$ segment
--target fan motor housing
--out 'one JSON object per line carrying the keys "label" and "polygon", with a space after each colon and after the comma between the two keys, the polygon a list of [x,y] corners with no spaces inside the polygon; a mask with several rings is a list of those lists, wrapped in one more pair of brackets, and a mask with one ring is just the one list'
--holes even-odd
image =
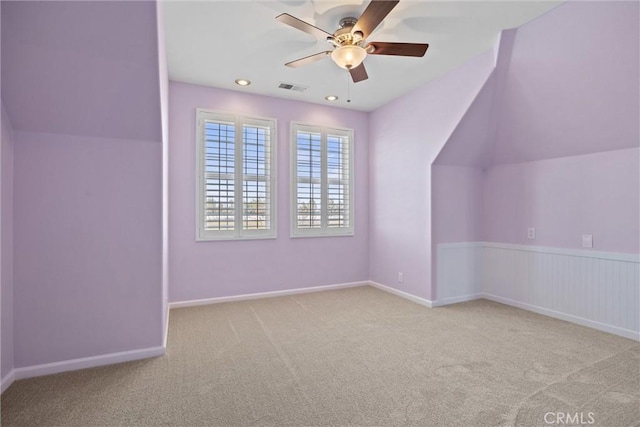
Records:
{"label": "fan motor housing", "polygon": [[341,29],[344,28],[349,27],[349,29],[353,27],[357,22],[357,18],[353,17],[345,17],[339,21],[339,26]]}
{"label": "fan motor housing", "polygon": [[331,40],[336,46],[355,45],[361,45],[364,41],[364,39],[361,32],[357,31],[354,33],[351,32],[353,27],[357,22],[357,19],[353,17],[348,17],[341,19],[339,23],[340,28],[333,33],[333,39]]}

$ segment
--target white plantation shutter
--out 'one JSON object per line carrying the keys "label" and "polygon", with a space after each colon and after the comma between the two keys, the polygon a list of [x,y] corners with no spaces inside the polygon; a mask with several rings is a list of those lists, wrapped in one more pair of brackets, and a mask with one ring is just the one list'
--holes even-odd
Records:
{"label": "white plantation shutter", "polygon": [[291,186],[292,192],[291,208],[292,212],[291,236],[296,237],[315,236],[353,235],[353,178],[352,174],[353,156],[353,131],[348,129],[338,129],[319,126],[313,126],[293,122],[292,127],[291,162],[292,178]]}
{"label": "white plantation shutter", "polygon": [[204,212],[204,231],[229,231],[235,229],[235,123],[229,122],[209,120],[205,119],[203,124],[205,137],[204,154],[204,191],[205,195]]}
{"label": "white plantation shutter", "polygon": [[275,141],[275,120],[238,116],[198,109],[197,114],[198,142],[197,147],[198,174],[197,178],[198,240],[265,238],[275,237],[275,187],[274,183]]}
{"label": "white plantation shutter", "polygon": [[297,210],[295,215],[298,228],[313,229],[318,229],[322,227],[321,214],[322,195],[321,192],[322,177],[321,168],[322,160],[321,139],[321,134],[317,132],[312,132],[298,131],[296,139],[297,143],[296,190],[296,197],[294,202]]}
{"label": "white plantation shutter", "polygon": [[352,190],[350,177],[351,177],[350,163],[351,151],[351,142],[349,137],[344,135],[336,135],[329,133],[327,136],[327,227],[331,228],[350,229],[351,217],[351,200],[350,195]]}
{"label": "white plantation shutter", "polygon": [[271,142],[272,128],[256,121],[256,123],[243,123],[242,188],[243,209],[242,214],[242,229],[247,230],[270,230],[273,218],[271,195],[273,185],[272,181],[271,156],[272,140]]}

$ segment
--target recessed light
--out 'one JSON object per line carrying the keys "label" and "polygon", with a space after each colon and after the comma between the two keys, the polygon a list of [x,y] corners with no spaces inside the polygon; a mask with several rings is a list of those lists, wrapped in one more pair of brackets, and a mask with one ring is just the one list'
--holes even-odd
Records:
{"label": "recessed light", "polygon": [[238,85],[243,86],[247,86],[251,84],[251,81],[246,79],[236,79],[235,82]]}
{"label": "recessed light", "polygon": [[336,101],[338,98],[338,96],[334,95],[327,95],[329,96],[325,96],[325,100],[330,101]]}

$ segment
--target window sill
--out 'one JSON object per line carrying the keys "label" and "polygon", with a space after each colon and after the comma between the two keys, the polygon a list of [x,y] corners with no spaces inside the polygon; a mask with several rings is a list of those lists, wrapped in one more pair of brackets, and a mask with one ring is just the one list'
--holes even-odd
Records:
{"label": "window sill", "polygon": [[277,239],[277,235],[270,235],[268,236],[242,236],[238,237],[234,236],[230,237],[204,237],[196,236],[196,242],[222,242],[237,241],[260,240],[273,240]]}
{"label": "window sill", "polygon": [[290,238],[294,239],[309,238],[319,238],[342,237],[354,237],[356,233],[352,232],[345,232],[345,233],[323,234],[290,234]]}

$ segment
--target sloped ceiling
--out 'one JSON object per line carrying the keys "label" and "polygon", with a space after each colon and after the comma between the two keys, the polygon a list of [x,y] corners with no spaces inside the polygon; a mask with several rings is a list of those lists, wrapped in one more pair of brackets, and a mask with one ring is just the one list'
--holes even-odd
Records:
{"label": "sloped ceiling", "polygon": [[156,8],[155,2],[95,1],[86,2],[42,1],[24,2],[2,1],[2,98],[14,130],[128,139],[160,140],[161,135]]}
{"label": "sloped ceiling", "polygon": [[494,71],[489,77],[459,123],[434,162],[434,164],[451,165],[475,167],[487,167],[491,160],[494,132],[491,115],[494,103],[497,76]]}
{"label": "sloped ceiling", "polygon": [[520,28],[503,32],[496,70],[472,104],[434,163],[485,168],[493,164],[524,162],[636,147],[640,144],[640,2],[605,2],[577,1],[564,4]]}
{"label": "sloped ceiling", "polygon": [[493,163],[508,163],[530,161],[619,149],[639,147],[640,141],[640,2],[568,2],[517,30],[501,100],[499,122],[493,154]]}

